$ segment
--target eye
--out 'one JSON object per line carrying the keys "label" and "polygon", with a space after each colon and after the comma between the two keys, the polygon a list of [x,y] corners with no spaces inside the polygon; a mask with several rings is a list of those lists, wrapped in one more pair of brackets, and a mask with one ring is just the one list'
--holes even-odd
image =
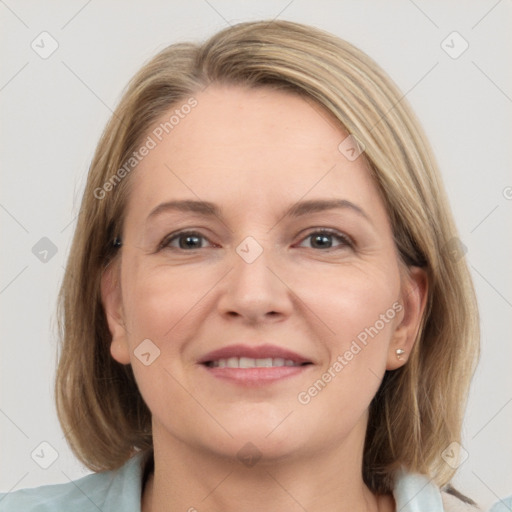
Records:
{"label": "eye", "polygon": [[352,247],[353,243],[349,237],[338,232],[324,229],[312,232],[306,237],[303,240],[299,245],[301,247],[306,247],[323,250],[328,249],[348,247]]}
{"label": "eye", "polygon": [[164,239],[159,248],[168,248],[186,250],[200,249],[206,247],[208,244],[211,245],[207,238],[199,233],[191,231],[185,231],[173,234]]}

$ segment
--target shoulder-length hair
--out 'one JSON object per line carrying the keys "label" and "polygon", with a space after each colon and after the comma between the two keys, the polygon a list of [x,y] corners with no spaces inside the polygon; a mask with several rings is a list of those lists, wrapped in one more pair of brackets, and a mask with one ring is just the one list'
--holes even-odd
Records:
{"label": "shoulder-length hair", "polygon": [[100,280],[105,269],[119,254],[113,241],[122,231],[125,206],[131,180],[127,163],[146,138],[155,121],[174,107],[188,103],[202,89],[211,84],[229,84],[247,87],[270,87],[299,94],[333,114],[343,128],[365,146],[364,155],[386,206],[400,258],[405,265],[424,267],[429,281],[427,305],[412,353],[407,363],[396,371],[388,371],[370,407],[363,461],[363,479],[373,492],[390,492],[393,487],[393,473],[401,464],[409,470],[430,475],[440,487],[449,482],[455,472],[440,456],[449,444],[459,440],[468,390],[478,356],[479,324],[474,290],[437,166],[423,132],[403,95],[388,77],[365,53],[335,36],[312,27],[284,21],[242,23],[219,32],[202,44],[172,44],[155,56],[134,76],[101,137],[92,161],[59,298],[59,328],[61,340],[55,392],[59,420],[75,455],[93,471],[118,468],[136,451],[152,449],[151,415],[139,392],[130,365],[121,365],[110,356],[111,337],[100,295]]}

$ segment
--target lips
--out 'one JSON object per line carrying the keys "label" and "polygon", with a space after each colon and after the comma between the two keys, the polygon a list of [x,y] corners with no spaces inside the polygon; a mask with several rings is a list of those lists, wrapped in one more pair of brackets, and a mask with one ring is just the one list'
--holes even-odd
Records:
{"label": "lips", "polygon": [[257,386],[267,384],[303,373],[313,366],[313,362],[294,352],[280,347],[271,345],[250,346],[244,345],[234,345],[210,352],[197,361],[213,377],[223,379],[238,385],[249,386]]}

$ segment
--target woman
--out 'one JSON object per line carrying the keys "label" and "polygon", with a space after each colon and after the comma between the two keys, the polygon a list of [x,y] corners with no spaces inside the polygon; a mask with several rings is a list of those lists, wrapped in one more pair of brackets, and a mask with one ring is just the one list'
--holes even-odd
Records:
{"label": "woman", "polygon": [[478,350],[478,315],[470,276],[457,244],[457,233],[433,156],[415,118],[397,88],[368,56],[340,39],[313,28],[289,22],[243,23],[218,33],[202,45],[175,44],[162,51],[136,74],[103,134],[92,163],[61,292],[62,344],[56,386],[59,418],[76,456],[95,473],[75,482],[3,495],[0,510],[115,510],[153,512],[181,510],[324,510],[406,511],[479,510],[472,502],[449,486],[457,465],[463,409]]}

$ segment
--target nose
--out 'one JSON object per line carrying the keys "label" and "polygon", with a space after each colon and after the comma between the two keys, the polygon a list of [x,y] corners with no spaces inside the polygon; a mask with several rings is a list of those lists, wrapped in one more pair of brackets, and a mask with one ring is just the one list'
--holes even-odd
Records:
{"label": "nose", "polygon": [[287,284],[285,277],[280,275],[280,266],[275,255],[271,258],[269,249],[264,249],[255,261],[249,262],[237,253],[233,254],[233,266],[223,282],[222,294],[218,302],[218,311],[225,318],[235,319],[250,324],[277,322],[284,320],[291,314],[293,307],[293,293]]}

